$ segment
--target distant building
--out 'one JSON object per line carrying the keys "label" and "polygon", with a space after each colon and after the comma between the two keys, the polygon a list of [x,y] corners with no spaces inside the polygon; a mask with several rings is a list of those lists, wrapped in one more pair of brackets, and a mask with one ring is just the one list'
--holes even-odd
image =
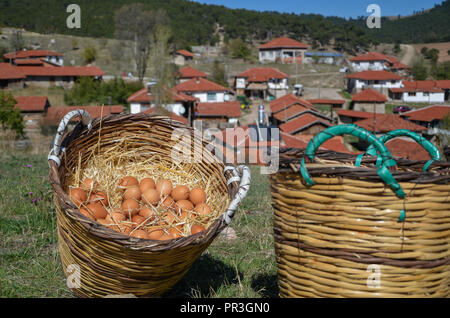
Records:
{"label": "distant building", "polygon": [[393,88],[389,89],[389,97],[394,100],[398,100],[406,103],[408,102],[433,103],[443,103],[449,100],[450,84],[450,80],[430,80],[428,81],[403,81],[400,88]]}
{"label": "distant building", "polygon": [[0,63],[0,88],[13,89],[17,89],[24,88],[25,81],[26,77],[24,73],[18,68],[8,63]]}
{"label": "distant building", "polygon": [[207,126],[206,128],[217,128],[221,129],[230,128],[236,127],[239,123],[239,119],[241,115],[240,105],[239,101],[228,101],[230,102],[212,103],[199,103],[195,106],[194,111],[194,116],[196,120],[201,120],[205,122]]}
{"label": "distant building", "polygon": [[427,129],[410,121],[404,119],[398,115],[394,114],[380,114],[378,113],[374,114],[372,113],[369,118],[360,120],[355,122],[355,126],[356,125],[365,129],[373,133],[377,136],[383,135],[391,131],[401,129],[405,129],[414,132],[421,133],[426,132]]}
{"label": "distant building", "polygon": [[178,71],[177,78],[178,79],[180,83],[196,78],[205,78],[205,80],[208,76],[209,75],[205,73],[189,66],[187,66],[182,68]]}
{"label": "distant building", "polygon": [[64,54],[52,51],[44,50],[24,50],[22,51],[12,52],[4,54],[3,57],[5,61],[16,64],[19,60],[26,59],[36,59],[41,60],[41,59],[56,65],[63,66],[64,64]]}
{"label": "distant building", "polygon": [[325,119],[323,115],[308,113],[299,116],[294,119],[287,122],[279,126],[280,130],[283,132],[293,135],[305,134],[306,135],[315,135],[329,127],[332,126],[330,119]]}
{"label": "distant building", "polygon": [[368,52],[368,53],[360,55],[350,59],[352,69],[356,72],[366,71],[370,70],[375,71],[388,70],[397,73],[401,73],[409,69],[408,65],[405,65],[395,58],[381,53],[375,52]]}
{"label": "distant building", "polygon": [[263,63],[266,62],[273,62],[285,64],[295,63],[302,64],[304,60],[304,52],[308,49],[308,45],[304,44],[292,39],[285,37],[280,37],[259,46],[259,61]]}
{"label": "distant building", "polygon": [[175,55],[174,62],[177,65],[182,66],[192,61],[195,55],[192,53],[186,50],[178,50]]}
{"label": "distant building", "polygon": [[234,85],[237,95],[244,95],[248,97],[254,97],[264,99],[264,100],[273,98],[276,99],[281,97],[287,94],[289,89],[288,82],[289,75],[274,68],[251,68],[239,74],[235,78]]}
{"label": "distant building", "polygon": [[374,89],[382,93],[387,96],[388,94],[388,90],[392,88],[400,88],[402,84],[402,77],[398,75],[391,72],[385,71],[361,71],[363,72],[354,73],[347,76],[347,88],[348,92],[353,93],[358,92],[365,89],[370,88]]}
{"label": "distant building", "polygon": [[429,128],[434,128],[439,126],[441,122],[444,117],[450,115],[450,105],[434,105],[432,106],[424,107],[419,109],[407,112],[400,115],[402,117],[410,121],[422,126]]}
{"label": "distant building", "polygon": [[227,88],[204,78],[193,78],[193,79],[183,82],[175,86],[175,90],[198,99],[199,102],[204,103],[208,102],[215,103],[220,103],[224,102],[229,101],[231,91]]}
{"label": "distant building", "polygon": [[372,89],[365,89],[360,92],[353,95],[352,98],[353,106],[353,110],[358,111],[378,113],[385,114],[385,105],[387,98],[382,94]]}
{"label": "distant building", "polygon": [[304,55],[304,63],[308,63],[310,64],[314,63],[325,64],[337,64],[338,61],[343,59],[344,55],[340,53],[330,52],[305,52]]}
{"label": "distant building", "polygon": [[20,109],[22,115],[24,120],[25,129],[38,129],[50,106],[49,99],[45,96],[15,96],[14,99],[18,102],[14,107]]}

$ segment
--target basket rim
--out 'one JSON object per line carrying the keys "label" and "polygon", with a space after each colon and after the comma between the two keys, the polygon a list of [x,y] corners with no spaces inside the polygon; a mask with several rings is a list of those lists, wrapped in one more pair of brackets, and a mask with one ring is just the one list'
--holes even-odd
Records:
{"label": "basket rim", "polygon": [[[93,221],[81,214],[79,208],[74,205],[63,188],[60,177],[59,172],[65,160],[65,151],[61,151],[58,158],[62,161],[60,166],[52,159],[48,159],[49,169],[49,177],[55,197],[55,204],[58,204],[65,216],[71,218],[74,222],[78,222],[91,234],[97,238],[110,241],[132,250],[138,250],[152,252],[162,252],[174,249],[197,245],[201,245],[209,243],[228,226],[223,217],[226,210],[204,231],[196,234],[184,237],[162,241],[158,240],[142,239],[131,237],[125,234],[117,232],[102,225],[95,221]],[[102,129],[107,125],[119,122],[130,121],[134,122],[143,121],[157,123],[163,123],[172,129],[180,128],[187,129],[191,132],[193,138],[197,138],[194,133],[194,128],[188,126],[167,116],[140,113],[138,114],[130,114],[108,115],[101,118],[97,118],[92,121],[92,128],[88,131],[87,127],[81,127],[81,122],[76,124],[73,130],[64,134],[62,138],[62,144],[66,149],[75,138],[85,134],[96,134],[101,123]],[[230,201],[237,192],[239,187],[239,182],[235,180],[227,181],[235,176],[228,170],[222,169],[223,176],[227,185]],[[228,166],[237,167],[217,160],[214,164],[219,164],[224,168]],[[203,148],[207,142],[201,138]]]}

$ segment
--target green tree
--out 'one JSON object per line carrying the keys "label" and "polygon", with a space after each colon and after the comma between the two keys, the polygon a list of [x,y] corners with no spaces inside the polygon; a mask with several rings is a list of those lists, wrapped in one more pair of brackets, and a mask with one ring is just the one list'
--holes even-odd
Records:
{"label": "green tree", "polygon": [[241,58],[245,60],[249,58],[251,54],[251,52],[248,46],[242,39],[238,38],[231,40],[229,44],[229,51],[232,58]]}
{"label": "green tree", "polygon": [[17,102],[14,98],[11,93],[6,94],[4,91],[0,91],[0,123],[3,130],[10,130],[14,132],[20,136],[23,136],[25,127],[24,125],[23,118],[21,114],[20,109],[14,108]]}
{"label": "green tree", "polygon": [[212,81],[213,81],[223,86],[227,87],[229,86],[225,69],[223,63],[221,63],[217,60],[215,60],[213,64],[212,73]]}
{"label": "green tree", "polygon": [[423,61],[418,61],[414,63],[411,68],[410,71],[413,76],[415,80],[426,80],[428,77],[428,70],[424,64]]}
{"label": "green tree", "polygon": [[97,51],[95,47],[91,44],[83,50],[83,57],[84,61],[86,64],[91,63],[95,61],[97,56]]}

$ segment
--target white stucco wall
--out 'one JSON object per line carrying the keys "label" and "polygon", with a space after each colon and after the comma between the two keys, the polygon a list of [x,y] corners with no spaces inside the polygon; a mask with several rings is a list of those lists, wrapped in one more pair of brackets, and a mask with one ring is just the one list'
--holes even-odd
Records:
{"label": "white stucco wall", "polygon": [[353,70],[356,71],[376,70],[385,70],[386,68],[385,64],[384,66],[384,61],[377,61],[371,62],[366,61],[362,62],[352,62],[351,67],[352,65]]}
{"label": "white stucco wall", "polygon": [[444,103],[445,101],[445,94],[444,92],[440,93],[429,93],[428,97],[427,95],[422,92],[417,92],[416,91],[415,96],[410,96],[408,92],[404,92],[402,95],[402,101],[405,102],[413,102],[434,103]]}
{"label": "white stucco wall", "polygon": [[224,92],[209,92],[210,93],[215,93],[216,95],[216,96],[215,100],[208,100],[208,92],[198,92],[196,94],[195,92],[192,96],[199,99],[201,103],[210,102],[222,102],[226,101],[225,95],[227,94]]}

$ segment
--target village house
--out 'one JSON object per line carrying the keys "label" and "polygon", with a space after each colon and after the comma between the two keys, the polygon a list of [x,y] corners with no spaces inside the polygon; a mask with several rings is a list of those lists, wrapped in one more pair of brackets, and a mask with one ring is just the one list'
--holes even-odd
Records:
{"label": "village house", "polygon": [[295,63],[302,64],[304,60],[304,52],[308,49],[308,45],[299,42],[295,40],[291,39],[287,37],[280,37],[259,46],[259,60],[261,63],[268,62],[275,62],[285,64]]}
{"label": "village house", "polygon": [[7,53],[3,55],[3,59],[7,62],[12,63],[18,65],[20,64],[20,60],[28,59],[43,60],[52,64],[60,66],[64,66],[64,54],[52,51],[44,50],[24,50],[20,51]]}
{"label": "village house", "polygon": [[398,100],[406,103],[410,102],[427,103],[443,103],[449,99],[450,93],[450,80],[430,80],[426,81],[403,81],[400,88],[389,88],[389,97],[393,100]]}
{"label": "village house", "polygon": [[234,85],[237,95],[242,95],[253,98],[260,98],[266,100],[272,98],[277,99],[287,94],[289,89],[288,82],[289,75],[274,68],[251,68],[235,76]]}
{"label": "village house", "polygon": [[431,157],[427,150],[426,150],[418,143],[413,140],[406,138],[397,137],[386,142],[385,145],[391,153],[393,157],[398,158],[407,159],[417,161],[427,161],[431,159]]}
{"label": "village house", "polygon": [[35,129],[39,129],[40,125],[48,110],[50,106],[49,99],[45,96],[15,96],[14,98],[17,102],[14,108],[20,109],[24,122],[25,126],[25,130]]}
{"label": "village house", "polygon": [[[156,97],[154,92],[152,92],[153,83],[148,83],[146,88],[141,89],[130,96],[127,100],[128,103],[130,103],[130,114],[136,114],[141,112],[148,113],[156,113],[156,109],[155,104]],[[185,94],[181,92],[177,92],[175,89],[171,89],[171,99],[170,104],[164,105],[164,109],[171,113],[185,118],[186,122],[190,122],[192,118],[193,110],[194,106],[197,101],[197,99],[191,96]]]}
{"label": "village house", "polygon": [[0,63],[0,89],[6,88],[7,89],[19,89],[24,88],[25,81],[26,77],[24,73],[18,68],[8,63]]}
{"label": "village house", "polygon": [[356,72],[366,71],[370,70],[375,71],[388,70],[393,72],[400,73],[408,69],[409,67],[399,61],[395,58],[381,53],[375,52],[368,52],[368,53],[360,55],[350,59],[351,64],[351,68]]}
{"label": "village house", "polygon": [[185,66],[187,67],[182,68],[178,71],[177,78],[179,82],[180,83],[193,79],[198,78],[202,78],[206,79],[209,75],[189,66]]}
{"label": "village house", "polygon": [[342,109],[337,112],[338,118],[338,124],[341,125],[353,124],[358,121],[365,119],[371,118],[373,116],[373,112],[367,112],[350,110]]}
{"label": "village house", "polygon": [[306,113],[299,116],[294,119],[287,122],[279,126],[280,130],[286,133],[294,135],[304,134],[307,135],[316,135],[320,132],[333,125],[329,119],[325,119],[324,116],[320,116],[317,114],[310,113]]}
{"label": "village house", "polygon": [[316,107],[324,107],[328,106],[330,111],[330,113],[331,121],[334,122],[336,117],[334,114],[341,109],[345,108],[346,101],[344,100],[324,99],[309,99],[308,102],[312,104]]}
{"label": "village house", "polygon": [[427,129],[410,121],[404,119],[398,115],[394,114],[380,114],[378,113],[374,114],[372,113],[369,118],[363,119],[355,122],[355,126],[356,125],[365,129],[373,133],[378,137],[387,133],[394,130],[403,129],[418,133],[424,133]]}
{"label": "village house", "polygon": [[195,120],[201,120],[205,123],[205,128],[220,128],[218,129],[232,128],[238,126],[241,113],[240,105],[239,101],[228,101],[230,102],[208,103],[199,103],[195,105],[194,112],[194,116]]}
{"label": "village house", "polygon": [[277,113],[293,105],[298,105],[303,106],[310,109],[315,109],[313,104],[297,96],[292,94],[289,94],[284,96],[277,99],[271,101],[270,104],[270,111],[272,115],[272,116]]}
{"label": "village house", "polygon": [[356,93],[368,88],[374,89],[382,93],[387,96],[388,94],[388,90],[392,88],[400,88],[402,83],[402,77],[398,75],[391,72],[385,71],[363,71],[357,73],[351,74],[347,76],[347,89],[349,93]]}
{"label": "village house", "polygon": [[193,79],[177,84],[175,87],[176,92],[180,92],[198,99],[199,102],[204,103],[209,102],[216,103],[220,103],[225,102],[230,100],[230,96],[231,90],[218,84],[208,80],[204,78],[193,78]]}
{"label": "village house", "polygon": [[195,55],[192,53],[186,50],[178,50],[175,54],[174,62],[176,65],[183,66],[188,63],[192,61],[193,61]]}
{"label": "village house", "polygon": [[330,52],[305,52],[304,55],[304,63],[313,64],[325,64],[334,65],[339,63],[344,57],[344,55],[340,53]]}
{"label": "village house", "polygon": [[419,109],[410,111],[402,114],[400,116],[414,123],[422,126],[428,128],[438,128],[443,118],[450,115],[450,105],[434,105],[432,106],[424,107]]}
{"label": "village house", "polygon": [[352,96],[353,110],[356,111],[369,112],[376,113],[380,113],[385,114],[385,105],[387,98],[382,94],[372,89],[366,89],[357,93]]}

